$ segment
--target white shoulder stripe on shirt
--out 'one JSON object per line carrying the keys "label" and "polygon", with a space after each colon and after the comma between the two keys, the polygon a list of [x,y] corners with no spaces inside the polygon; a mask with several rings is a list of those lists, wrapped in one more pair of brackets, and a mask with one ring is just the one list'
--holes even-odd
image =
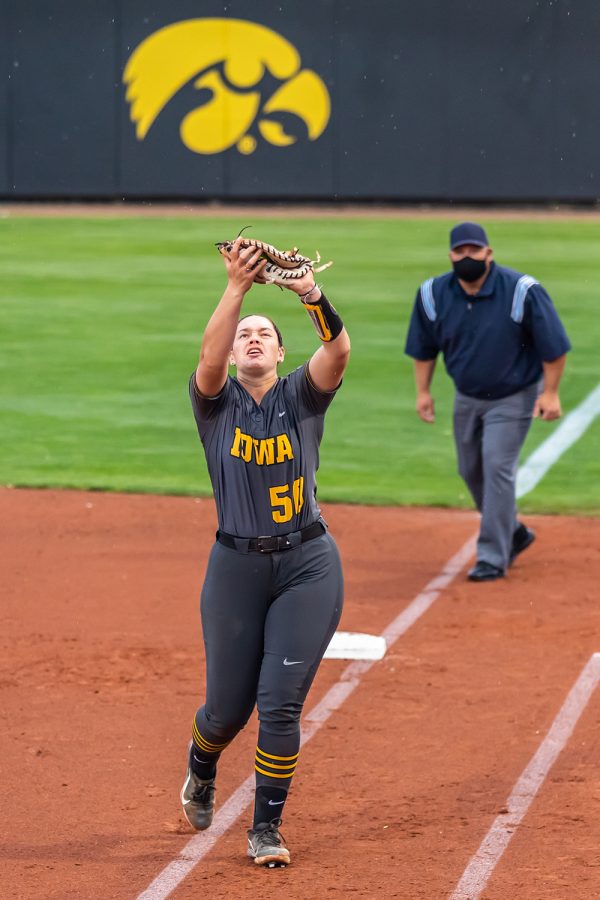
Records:
{"label": "white shoulder stripe on shirt", "polygon": [[435,321],[437,316],[434,297],[432,288],[433,284],[433,277],[423,282],[420,288],[421,298],[424,311],[430,321]]}
{"label": "white shoulder stripe on shirt", "polygon": [[518,323],[522,322],[524,314],[524,306],[527,293],[531,287],[539,282],[531,276],[527,275],[523,275],[518,280],[514,290],[512,307],[511,312],[511,318]]}

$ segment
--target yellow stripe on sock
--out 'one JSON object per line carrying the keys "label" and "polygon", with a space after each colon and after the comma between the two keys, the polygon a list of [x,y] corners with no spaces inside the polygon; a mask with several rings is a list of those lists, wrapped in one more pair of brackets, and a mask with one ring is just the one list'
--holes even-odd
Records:
{"label": "yellow stripe on sock", "polygon": [[282,761],[298,760],[299,752],[292,756],[278,756],[267,753],[263,751],[257,745],[257,752],[263,756],[267,758]]}
{"label": "yellow stripe on sock", "polygon": [[285,778],[292,778],[293,773],[282,774],[278,774],[270,772],[265,771],[261,769],[255,764],[255,771],[259,773],[269,777],[282,779]]}
{"label": "yellow stripe on sock", "polygon": [[194,720],[192,731],[193,733],[193,738],[199,747],[209,753],[216,753],[225,749],[229,742],[226,742],[222,744],[214,744],[204,739],[198,730],[198,729]]}
{"label": "yellow stripe on sock", "polygon": [[216,749],[209,745],[201,739],[200,740],[196,739],[194,743],[197,748],[207,753],[214,754],[220,753],[221,751],[220,749]]}
{"label": "yellow stripe on sock", "polygon": [[227,746],[229,742],[226,742],[222,744],[215,744],[208,741],[201,735],[194,722],[193,727],[193,736],[196,740],[212,750],[212,751],[217,752],[223,749]]}
{"label": "yellow stripe on sock", "polygon": [[297,762],[287,765],[280,765],[272,763],[262,759],[256,754],[255,762],[273,769],[284,770],[295,769]]}
{"label": "yellow stripe on sock", "polygon": [[221,751],[216,751],[210,748],[205,746],[202,742],[195,741],[194,744],[197,750],[198,750],[205,754],[216,756]]}

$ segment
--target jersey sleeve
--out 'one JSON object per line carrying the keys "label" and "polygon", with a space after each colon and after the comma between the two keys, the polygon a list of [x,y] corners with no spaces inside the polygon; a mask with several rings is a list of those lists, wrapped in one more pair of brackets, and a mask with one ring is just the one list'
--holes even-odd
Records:
{"label": "jersey sleeve", "polygon": [[288,386],[297,398],[300,408],[310,415],[324,415],[332,402],[341,384],[333,391],[323,392],[314,385],[310,377],[308,361],[287,376]]}
{"label": "jersey sleeve", "polygon": [[533,343],[542,361],[551,362],[571,350],[571,345],[563,325],[549,295],[541,285],[535,284],[528,290],[525,303],[523,324],[530,334]]}
{"label": "jersey sleeve", "polygon": [[226,401],[230,388],[230,378],[228,377],[226,382],[220,393],[214,397],[210,398],[201,394],[196,385],[195,372],[193,372],[189,381],[189,393],[193,411],[200,438],[203,439]]}
{"label": "jersey sleeve", "polygon": [[422,361],[432,360],[436,358],[440,350],[435,333],[434,323],[430,320],[425,312],[420,287],[416,296],[408,329],[405,350],[406,355]]}

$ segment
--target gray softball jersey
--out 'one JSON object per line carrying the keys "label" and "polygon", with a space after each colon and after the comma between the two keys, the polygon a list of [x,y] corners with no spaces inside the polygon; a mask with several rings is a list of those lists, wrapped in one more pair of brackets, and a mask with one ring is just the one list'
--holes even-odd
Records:
{"label": "gray softball jersey", "polygon": [[219,530],[240,537],[288,534],[316,522],[321,513],[316,498],[316,474],[319,464],[319,447],[323,434],[324,416],[336,392],[321,392],[312,384],[306,363],[277,381],[258,404],[235,377],[229,376],[223,389],[216,398],[204,398],[197,389],[194,372],[190,379],[190,396],[199,435],[203,445],[217,508]]}

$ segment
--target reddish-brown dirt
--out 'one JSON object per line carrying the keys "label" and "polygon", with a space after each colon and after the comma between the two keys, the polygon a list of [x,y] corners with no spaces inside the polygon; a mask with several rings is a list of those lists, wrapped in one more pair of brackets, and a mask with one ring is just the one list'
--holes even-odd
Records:
{"label": "reddish-brown dirt", "polygon": [[[192,715],[203,694],[203,656],[197,600],[216,521],[212,502],[199,499],[2,489],[2,603],[0,609],[0,754],[3,838],[0,848],[0,896],[17,900],[135,898],[183,847],[191,834],[180,812],[178,800]],[[530,518],[539,540],[520,558],[505,581],[475,586],[460,575],[416,624],[367,673],[356,691],[303,750],[282,829],[292,850],[293,864],[285,870],[262,871],[244,856],[248,813],[241,817],[174,892],[176,900],[231,898],[396,898],[434,900],[448,896],[546,732],[591,653],[600,649],[600,519]],[[600,690],[596,692],[482,895],[485,900],[573,900],[600,896]],[[342,552],[348,591],[341,629],[380,633],[476,530],[476,516],[465,512],[330,506],[324,510]],[[256,725],[253,721],[225,753],[219,770],[218,799],[222,804],[252,771]],[[325,660],[306,706],[309,710],[338,678],[347,663]]]}

